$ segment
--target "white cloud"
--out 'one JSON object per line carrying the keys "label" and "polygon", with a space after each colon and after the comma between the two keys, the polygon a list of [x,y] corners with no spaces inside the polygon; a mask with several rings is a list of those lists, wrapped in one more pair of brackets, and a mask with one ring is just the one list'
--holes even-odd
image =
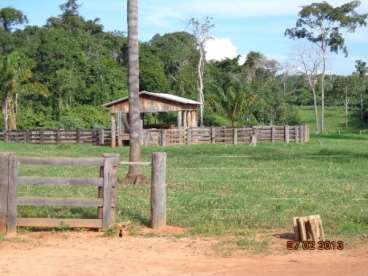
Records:
{"label": "white cloud", "polygon": [[206,59],[210,61],[211,60],[219,61],[223,60],[227,58],[234,58],[238,55],[236,46],[233,43],[230,38],[222,38],[214,37],[214,38],[208,41],[206,45]]}
{"label": "white cloud", "polygon": [[[173,18],[180,18],[182,19],[194,17],[203,17],[208,16],[216,18],[229,18],[233,19],[246,18],[276,16],[296,16],[302,6],[310,4],[311,0],[233,0],[229,1],[219,0],[194,0],[178,1],[156,0],[153,5],[151,2],[143,2],[143,3],[149,12],[152,25],[158,22],[161,27],[166,22],[166,24],[170,24],[168,21]],[[346,3],[346,0],[329,0],[329,3],[335,6]],[[368,7],[368,1],[363,1],[360,10],[366,10]],[[324,0],[315,0],[315,2],[321,2]]]}

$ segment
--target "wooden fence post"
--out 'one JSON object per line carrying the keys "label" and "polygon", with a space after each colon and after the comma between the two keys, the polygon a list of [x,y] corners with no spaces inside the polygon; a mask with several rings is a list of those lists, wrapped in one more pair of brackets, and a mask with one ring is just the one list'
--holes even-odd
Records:
{"label": "wooden fence post", "polygon": [[234,145],[238,144],[238,130],[237,132],[238,129],[237,128],[233,128],[233,144],[236,144]]}
{"label": "wooden fence post", "polygon": [[101,145],[105,145],[105,141],[104,136],[105,138],[104,130],[102,127],[100,130],[99,128],[98,135],[98,144]]}
{"label": "wooden fence post", "polygon": [[7,205],[8,187],[8,183],[9,175],[8,177],[9,167],[9,154],[7,153],[0,153],[0,234],[6,234],[7,230],[7,221],[8,209]]}
{"label": "wooden fence post", "polygon": [[76,128],[76,134],[77,144],[80,144],[81,142],[81,135],[79,127],[77,130]]}
{"label": "wooden fence post", "polygon": [[275,143],[275,138],[276,130],[274,126],[272,126],[271,129],[271,142],[274,143]]}
{"label": "wooden fence post", "polygon": [[152,165],[151,188],[151,213],[150,224],[153,229],[157,229],[166,226],[166,205],[167,195],[166,188],[167,190],[166,181],[166,161],[167,157],[166,153],[152,153]]}
{"label": "wooden fence post", "polygon": [[[114,196],[113,191],[114,186],[116,186],[116,183],[114,183],[116,180],[116,169],[114,172],[114,166],[116,166],[116,155],[103,155],[104,159],[103,170],[103,197],[102,220],[102,224],[103,230],[107,230],[112,225],[114,216],[112,207],[114,202],[113,197]],[[99,214],[101,216],[101,210]]]}
{"label": "wooden fence post", "polygon": [[192,144],[192,128],[188,128],[187,131],[187,144]]}
{"label": "wooden fence post", "polygon": [[161,146],[166,146],[166,133],[165,129],[161,129],[160,136],[160,142]]}
{"label": "wooden fence post", "polygon": [[300,138],[299,127],[297,126],[294,127],[295,131],[295,142],[298,143],[300,142]]}
{"label": "wooden fence post", "polygon": [[211,144],[215,144],[216,142],[216,138],[215,140],[216,134],[216,128],[212,127],[211,128],[210,133],[211,139],[210,137],[211,141]]}
{"label": "wooden fence post", "polygon": [[9,130],[5,130],[7,131],[4,131],[4,141],[7,143],[9,143]]}
{"label": "wooden fence post", "polygon": [[14,153],[1,153],[0,156],[0,233],[5,234],[12,234],[16,233],[16,176],[17,164],[16,157]]}
{"label": "wooden fence post", "polygon": [[288,144],[290,143],[290,129],[288,125],[286,125],[284,129],[285,143]]}

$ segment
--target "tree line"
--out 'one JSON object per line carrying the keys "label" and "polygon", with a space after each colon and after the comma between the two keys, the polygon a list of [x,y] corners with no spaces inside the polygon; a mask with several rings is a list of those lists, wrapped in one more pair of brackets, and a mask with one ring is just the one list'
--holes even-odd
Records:
{"label": "tree line", "polygon": [[[79,5],[77,0],[67,0],[60,8],[60,16],[48,18],[44,26],[29,26],[27,18],[22,12],[11,7],[0,9],[0,99],[2,106],[2,116],[0,128],[86,128],[109,126],[109,117],[102,104],[128,95],[128,39],[123,32],[106,32],[98,19],[86,19],[79,14]],[[205,43],[199,39],[210,39],[209,33],[214,26],[208,18],[203,23],[192,18],[193,33],[181,32],[155,35],[152,39],[139,45],[139,89],[155,92],[164,92],[199,100],[204,103],[203,118],[203,125],[228,126],[239,126],[261,124],[295,124],[300,122],[297,105],[323,105],[319,107],[323,113],[325,104],[348,106],[348,111],[357,106],[359,110],[358,118],[362,120],[366,119],[367,101],[367,64],[363,61],[357,62],[357,71],[350,76],[341,76],[329,75],[323,70],[295,72],[290,71],[275,60],[270,59],[261,53],[253,51],[248,54],[244,63],[240,63],[240,57],[218,61],[205,61],[203,51]],[[307,30],[303,24],[313,27],[310,20],[320,13],[341,12],[334,20],[339,24],[337,27],[351,30],[365,23],[366,16],[353,19],[351,12],[358,6],[356,3],[338,10],[330,10],[327,6],[315,7],[302,12],[295,28],[288,29],[287,35],[293,38],[306,38],[315,44],[323,43],[325,52],[330,51],[345,50],[341,32],[332,27],[326,41],[317,41],[319,36]],[[175,114],[153,114],[146,117],[147,123],[159,122],[168,123],[175,121]],[[322,17],[327,23],[332,18]],[[314,100],[311,90],[315,92]]]}

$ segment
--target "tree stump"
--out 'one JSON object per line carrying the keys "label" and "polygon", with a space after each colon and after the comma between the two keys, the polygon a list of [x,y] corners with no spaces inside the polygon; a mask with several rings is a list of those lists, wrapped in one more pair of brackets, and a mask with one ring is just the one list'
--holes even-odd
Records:
{"label": "tree stump", "polygon": [[324,240],[324,232],[320,215],[310,215],[312,216],[300,217],[295,217],[294,216],[293,221],[295,240],[300,241],[313,241],[317,242],[321,240]]}

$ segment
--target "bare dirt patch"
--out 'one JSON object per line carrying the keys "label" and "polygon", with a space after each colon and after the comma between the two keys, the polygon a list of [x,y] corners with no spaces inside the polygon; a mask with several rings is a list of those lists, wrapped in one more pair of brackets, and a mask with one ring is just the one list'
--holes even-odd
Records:
{"label": "bare dirt patch", "polygon": [[254,255],[244,252],[236,253],[230,257],[225,257],[213,250],[213,246],[218,243],[217,239],[158,237],[144,237],[106,238],[101,233],[85,232],[77,233],[41,233],[19,234],[17,238],[0,242],[0,275],[74,275],[78,276],[91,275],[248,275],[335,275],[367,275],[368,267],[368,246],[353,250],[322,252],[289,252],[285,251],[276,255],[268,254]]}

